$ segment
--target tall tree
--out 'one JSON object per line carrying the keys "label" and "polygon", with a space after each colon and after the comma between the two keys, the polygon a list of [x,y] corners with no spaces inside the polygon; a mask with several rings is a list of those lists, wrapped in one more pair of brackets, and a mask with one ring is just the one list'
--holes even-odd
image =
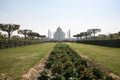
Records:
{"label": "tall tree", "polygon": [[103,39],[107,38],[107,35],[103,34],[99,34],[98,37],[102,39]]}
{"label": "tall tree", "polygon": [[5,31],[3,32],[7,32],[8,36],[8,41],[10,41],[11,34],[15,31],[19,29],[20,25],[14,24],[0,24],[0,30]]}
{"label": "tall tree", "polygon": [[119,38],[119,33],[111,33],[110,35],[109,33],[109,38],[110,38],[113,39],[111,38],[115,39]]}
{"label": "tall tree", "polygon": [[40,35],[40,36],[42,39],[42,40],[47,36],[43,35]]}
{"label": "tall tree", "polygon": [[73,35],[73,37],[77,37],[77,41],[80,37],[81,40],[83,36],[84,37],[86,38],[90,35],[92,34],[89,32],[82,32],[79,34]]}
{"label": "tall tree", "polygon": [[41,36],[39,33],[36,33],[36,37],[39,39]]}
{"label": "tall tree", "polygon": [[92,34],[89,32],[81,32],[80,34],[81,36],[85,36],[86,40],[88,36]]}
{"label": "tall tree", "polygon": [[36,37],[38,38],[42,36],[38,33],[34,32],[30,32],[26,34],[28,35],[28,36],[33,39]]}
{"label": "tall tree", "polygon": [[34,32],[29,32],[26,34],[30,37],[28,38],[34,39],[35,35]]}
{"label": "tall tree", "polygon": [[79,38],[80,34],[75,34],[77,35],[73,35],[73,37],[77,37],[77,41]]}
{"label": "tall tree", "polygon": [[78,35],[80,38],[81,40],[84,35],[82,34],[84,33],[81,33]]}
{"label": "tall tree", "polygon": [[94,36],[94,38],[96,33],[101,31],[101,29],[88,29],[87,32],[89,32],[95,35]]}
{"label": "tall tree", "polygon": [[118,35],[120,35],[120,31],[119,30]]}
{"label": "tall tree", "polygon": [[24,39],[26,39],[27,35],[27,33],[32,32],[32,30],[25,29],[23,30],[18,30],[18,34],[23,34],[24,35]]}
{"label": "tall tree", "polygon": [[120,30],[118,33],[119,39],[120,37]]}

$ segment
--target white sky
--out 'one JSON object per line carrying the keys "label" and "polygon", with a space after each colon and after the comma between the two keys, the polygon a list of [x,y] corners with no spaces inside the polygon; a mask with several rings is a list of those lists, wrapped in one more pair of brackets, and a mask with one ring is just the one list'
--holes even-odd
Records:
{"label": "white sky", "polygon": [[102,29],[101,34],[107,34],[116,32],[120,31],[120,0],[0,0],[0,23],[10,23],[19,24],[21,25],[20,29],[30,29],[41,34],[43,34],[47,35],[48,33],[48,29],[49,29],[53,32],[55,32],[56,29],[59,25],[63,30],[65,32],[67,32],[70,28],[71,30],[71,37],[74,33],[75,34],[88,30],[86,29],[94,28],[98,28]]}

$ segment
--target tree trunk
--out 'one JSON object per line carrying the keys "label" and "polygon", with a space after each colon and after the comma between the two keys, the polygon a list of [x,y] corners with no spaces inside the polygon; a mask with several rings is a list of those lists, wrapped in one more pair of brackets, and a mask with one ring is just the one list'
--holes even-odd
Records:
{"label": "tree trunk", "polygon": [[10,36],[11,36],[10,32],[8,32],[8,47],[10,47]]}
{"label": "tree trunk", "polygon": [[87,36],[86,34],[86,38],[87,40]]}
{"label": "tree trunk", "polygon": [[94,39],[95,37],[95,32],[94,34]]}
{"label": "tree trunk", "polygon": [[41,37],[42,39],[43,41],[43,37]]}
{"label": "tree trunk", "polygon": [[82,40],[82,37],[80,37],[80,40]]}
{"label": "tree trunk", "polygon": [[78,38],[77,36],[77,42],[78,40],[79,36]]}
{"label": "tree trunk", "polygon": [[36,38],[39,40],[39,37]]}
{"label": "tree trunk", "polygon": [[24,38],[25,40],[27,35],[25,33]]}
{"label": "tree trunk", "polygon": [[8,40],[10,40],[10,33],[8,31]]}

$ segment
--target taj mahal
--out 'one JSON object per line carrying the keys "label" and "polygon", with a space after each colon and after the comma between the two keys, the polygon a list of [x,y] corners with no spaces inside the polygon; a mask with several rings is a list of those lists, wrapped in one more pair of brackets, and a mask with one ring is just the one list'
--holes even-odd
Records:
{"label": "taj mahal", "polygon": [[59,26],[53,35],[55,36],[53,36],[54,40],[64,40],[65,38],[65,34]]}
{"label": "taj mahal", "polygon": [[[57,28],[56,31],[53,33],[53,38],[52,38],[52,34],[50,30],[48,30],[48,39],[51,39],[56,41],[70,40],[70,28],[66,34],[60,27]],[[67,34],[67,35],[66,35]]]}

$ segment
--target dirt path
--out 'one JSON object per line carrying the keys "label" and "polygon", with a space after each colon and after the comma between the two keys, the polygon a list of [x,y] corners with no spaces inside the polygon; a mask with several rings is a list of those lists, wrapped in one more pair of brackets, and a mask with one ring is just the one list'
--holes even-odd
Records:
{"label": "dirt path", "polygon": [[84,55],[78,52],[76,53],[80,54],[81,57],[92,64],[94,66],[98,68],[104,73],[107,75],[108,75],[117,80],[120,80],[120,77],[113,73],[109,71],[108,70],[108,69],[101,65],[102,64],[97,63],[91,59]]}
{"label": "dirt path", "polygon": [[[44,70],[44,67],[47,60],[50,54],[51,50],[45,55],[45,57],[39,62],[40,63],[36,65],[28,71],[28,73],[23,75],[22,78],[22,80],[37,80],[37,78],[40,72]],[[84,55],[78,52],[76,53],[79,53],[81,57],[85,59],[85,60],[89,62],[94,66],[98,68],[104,73],[107,75],[111,76],[112,77],[117,80],[120,80],[120,77],[113,73],[109,71],[107,71],[109,70],[101,65],[102,64],[97,63],[91,59]]]}
{"label": "dirt path", "polygon": [[49,56],[51,51],[53,50],[50,50],[45,56],[39,63],[39,64],[36,65],[27,72],[29,73],[27,73],[22,76],[22,80],[37,80],[39,73],[44,70],[44,67]]}

